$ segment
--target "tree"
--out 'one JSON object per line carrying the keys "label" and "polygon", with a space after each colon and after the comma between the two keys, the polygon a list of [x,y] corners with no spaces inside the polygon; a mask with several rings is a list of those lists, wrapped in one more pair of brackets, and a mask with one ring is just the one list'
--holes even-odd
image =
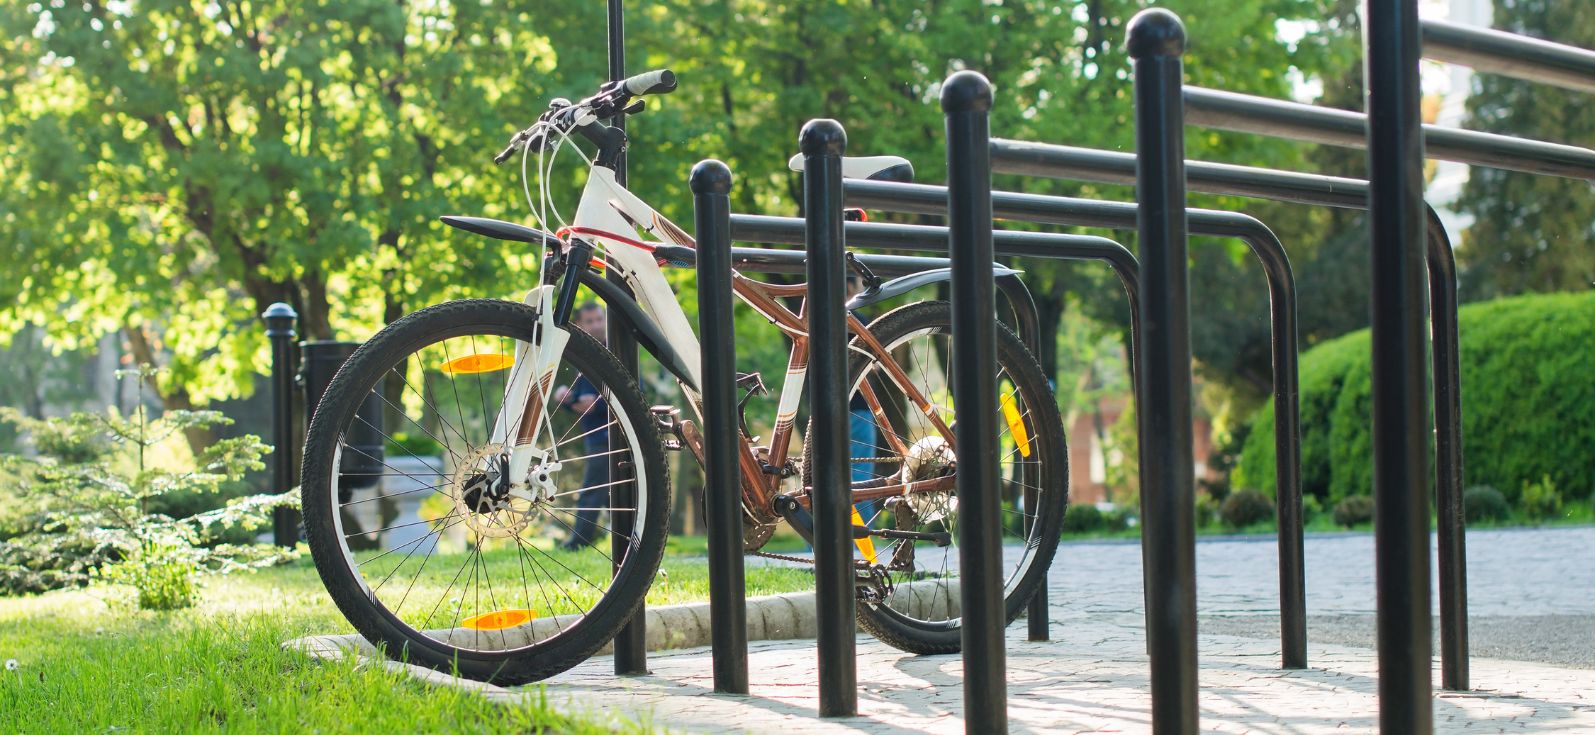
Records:
{"label": "tree", "polygon": [[[1469,301],[1522,293],[1589,289],[1595,282],[1595,194],[1589,182],[1474,167],[1456,208],[1475,217],[1458,250],[1463,297]],[[1468,128],[1585,146],[1595,139],[1595,111],[1587,94],[1495,75],[1478,75],[1468,102]],[[1494,23],[1500,29],[1587,48],[1595,46],[1595,4],[1553,0],[1495,0]]]}

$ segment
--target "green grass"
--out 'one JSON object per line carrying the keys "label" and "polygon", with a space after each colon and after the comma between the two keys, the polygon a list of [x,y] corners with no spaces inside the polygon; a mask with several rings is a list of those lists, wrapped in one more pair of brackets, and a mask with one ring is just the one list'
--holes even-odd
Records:
{"label": "green grass", "polygon": [[[559,713],[538,702],[519,705],[495,704],[473,693],[424,686],[379,667],[360,667],[350,662],[316,662],[279,644],[303,635],[353,633],[326,595],[313,567],[304,560],[258,573],[206,579],[198,607],[174,612],[137,611],[119,600],[127,591],[101,587],[0,600],[0,659],[17,659],[16,671],[0,670],[0,733],[162,732],[554,732],[587,733],[646,730],[594,713]],[[706,599],[707,569],[703,560],[666,558],[664,575],[652,588],[647,602],[656,605]],[[749,569],[749,595],[812,589],[812,577],[805,569]]]}

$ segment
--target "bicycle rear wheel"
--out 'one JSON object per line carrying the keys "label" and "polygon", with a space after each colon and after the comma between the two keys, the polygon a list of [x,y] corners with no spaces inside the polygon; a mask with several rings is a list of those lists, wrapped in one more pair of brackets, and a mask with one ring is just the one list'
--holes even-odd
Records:
{"label": "bicycle rear wheel", "polygon": [[[999,324],[997,329],[998,405],[983,408],[1000,414],[1003,558],[1007,620],[1011,623],[1023,611],[1052,564],[1061,532],[1068,491],[1067,449],[1057,402],[1038,362],[1013,331]],[[883,582],[874,585],[885,599],[862,595],[857,608],[860,625],[879,639],[902,650],[923,654],[951,653],[961,650],[958,554],[959,508],[950,486],[944,491],[926,492],[855,504],[865,526],[930,534],[947,533],[951,542],[944,547],[927,540],[889,540],[878,537],[856,545],[855,553],[875,567]],[[854,338],[850,368],[854,421],[852,444],[854,486],[928,480],[956,475],[957,455],[930,414],[917,410],[891,372]],[[869,328],[917,391],[930,401],[935,419],[951,428],[957,406],[952,393],[951,306],[943,300],[906,305],[876,319]],[[876,414],[862,397],[864,387],[874,394],[883,415]]]}
{"label": "bicycle rear wheel", "polygon": [[[634,381],[603,346],[579,329],[564,328],[569,338],[550,384],[595,397],[585,411],[547,410],[533,432],[495,425],[524,415],[505,406],[506,385],[536,360],[538,311],[527,305],[503,301],[467,300],[429,307],[396,321],[354,352],[329,385],[309,427],[301,476],[305,527],[313,558],[331,597],[356,629],[395,658],[481,680],[513,685],[538,680],[573,667],[611,640],[642,602],[663,555],[670,494],[660,438]],[[607,466],[616,453],[632,465],[631,477],[607,482]],[[590,548],[561,549],[558,542],[584,532]],[[375,427],[360,407],[379,402],[383,418]],[[526,447],[538,454],[524,470],[510,468]],[[610,531],[630,526],[613,547]]]}

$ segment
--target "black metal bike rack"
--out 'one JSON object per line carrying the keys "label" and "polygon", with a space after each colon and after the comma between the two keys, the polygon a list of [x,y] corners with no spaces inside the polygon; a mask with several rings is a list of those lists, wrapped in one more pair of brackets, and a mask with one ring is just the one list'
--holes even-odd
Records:
{"label": "black metal bike rack", "polygon": [[841,158],[846,148],[846,134],[835,120],[812,120],[802,128],[799,144],[804,161],[803,190],[806,234],[808,298],[804,309],[810,339],[807,384],[813,426],[811,484],[811,507],[814,518],[814,556],[816,583],[819,713],[823,717],[851,716],[857,714],[855,599],[851,523],[850,461],[846,428],[848,423],[846,281],[843,234]]}
{"label": "black metal bike rack", "polygon": [[1197,682],[1192,382],[1187,261],[1187,225],[1181,94],[1185,30],[1175,14],[1157,8],[1139,12],[1127,26],[1127,50],[1132,60],[1142,284],[1141,298],[1146,369],[1138,381],[1145,403],[1139,406],[1144,427],[1142,456],[1161,459],[1142,471],[1143,528],[1153,731],[1157,732],[1196,732],[1198,721]]}
{"label": "black metal bike rack", "polygon": [[965,731],[972,734],[1007,731],[1005,630],[1007,621],[1002,569],[999,429],[991,407],[997,405],[996,374],[995,297],[989,118],[993,94],[989,80],[975,71],[960,71],[947,78],[941,89],[947,147],[949,256],[951,260],[951,292],[953,371],[951,390],[959,399],[954,433],[960,455],[955,484],[961,518],[958,523]]}
{"label": "black metal bike rack", "polygon": [[[1306,668],[1305,583],[1301,513],[1300,444],[1296,292],[1290,265],[1282,243],[1264,223],[1246,214],[1191,208],[1188,225],[1194,234],[1238,238],[1253,251],[1261,263],[1269,287],[1272,331],[1273,393],[1276,405],[1275,428],[1278,540],[1280,564],[1282,667]],[[1139,209],[1137,204],[1008,192],[993,192],[993,212],[998,219],[1044,224],[1099,227],[1124,230],[1136,228]],[[849,181],[843,183],[849,205],[895,212],[934,215],[946,214],[946,188],[928,185]],[[993,167],[997,172],[1090,179],[1037,154],[1056,147],[997,139],[992,141]],[[1005,239],[1038,234],[997,232],[997,252],[1008,255],[1044,255],[1047,247],[1039,244],[1028,253],[1004,249]],[[1134,155],[1113,153],[1129,163],[1129,183],[1133,183]],[[1132,271],[1139,266],[1132,258],[1125,262]]]}
{"label": "black metal bike rack", "polygon": [[[1380,723],[1382,732],[1427,734],[1433,730],[1429,637],[1428,490],[1423,358],[1426,345],[1422,321],[1426,306],[1433,306],[1436,361],[1438,443],[1448,443],[1450,455],[1441,452],[1439,487],[1443,684],[1466,689],[1465,567],[1461,507],[1460,405],[1456,391],[1454,266],[1450,253],[1434,253],[1445,232],[1422,199],[1425,146],[1429,157],[1546,175],[1595,180],[1595,150],[1421,124],[1419,87],[1420,29],[1415,0],[1369,0],[1364,16],[1366,115],[1206,90],[1179,92],[1177,82],[1162,80],[1165,107],[1184,104],[1196,124],[1367,149],[1370,175],[1360,194],[1370,216],[1372,265],[1372,377]],[[1439,56],[1523,77],[1542,73],[1559,85],[1584,90],[1595,84],[1595,53],[1486,31],[1467,31],[1430,23],[1422,32],[1439,43]],[[1183,124],[1166,124],[1151,141],[1138,130],[1137,178],[1167,185],[1180,173]],[[1318,188],[1315,202],[1346,206],[1347,181],[1291,174],[1283,177],[1297,187],[1279,198],[1291,199]],[[1255,195],[1263,178],[1241,167],[1211,167],[1208,185],[1218,190],[1238,180]],[[1187,731],[1195,724],[1159,705],[1154,683],[1154,730]],[[1442,297],[1425,302],[1425,239],[1429,244],[1428,287]],[[1172,32],[1178,20],[1158,24]],[[1148,359],[1149,370],[1158,369],[1158,359]],[[1131,28],[1132,57],[1137,40]]]}
{"label": "black metal bike rack", "polygon": [[[1448,235],[1432,207],[1426,207],[1426,256],[1429,278],[1434,404],[1437,505],[1439,520],[1439,558],[1442,682],[1446,689],[1467,689],[1465,557],[1463,547],[1461,424],[1459,350],[1456,318],[1457,292],[1454,255]],[[1367,209],[1369,184],[1363,180],[1194,161],[1186,161],[1187,179],[1191,190],[1207,193],[1243,196],[1342,208]],[[1107,183],[1128,183],[1133,180],[1136,162],[1133,154],[997,140],[993,145],[1000,169],[1034,171],[1043,168],[1061,177]],[[1200,210],[1190,210],[1194,231]]]}
{"label": "black metal bike rack", "polygon": [[732,174],[723,162],[707,159],[693,168],[689,184],[694,195],[699,293],[699,329],[701,342],[712,347],[702,351],[703,450],[705,477],[705,507],[708,541],[713,680],[715,692],[748,694],[747,640],[743,538],[739,430],[737,417],[734,320],[730,317],[734,304],[731,289],[732,258],[729,219]]}

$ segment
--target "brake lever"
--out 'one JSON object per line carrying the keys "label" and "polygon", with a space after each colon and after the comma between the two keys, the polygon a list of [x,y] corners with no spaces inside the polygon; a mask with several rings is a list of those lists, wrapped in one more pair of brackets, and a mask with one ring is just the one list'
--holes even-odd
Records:
{"label": "brake lever", "polygon": [[494,157],[493,162],[496,165],[500,165],[511,157],[514,153],[528,137],[526,130],[520,130],[511,138],[508,146]]}

